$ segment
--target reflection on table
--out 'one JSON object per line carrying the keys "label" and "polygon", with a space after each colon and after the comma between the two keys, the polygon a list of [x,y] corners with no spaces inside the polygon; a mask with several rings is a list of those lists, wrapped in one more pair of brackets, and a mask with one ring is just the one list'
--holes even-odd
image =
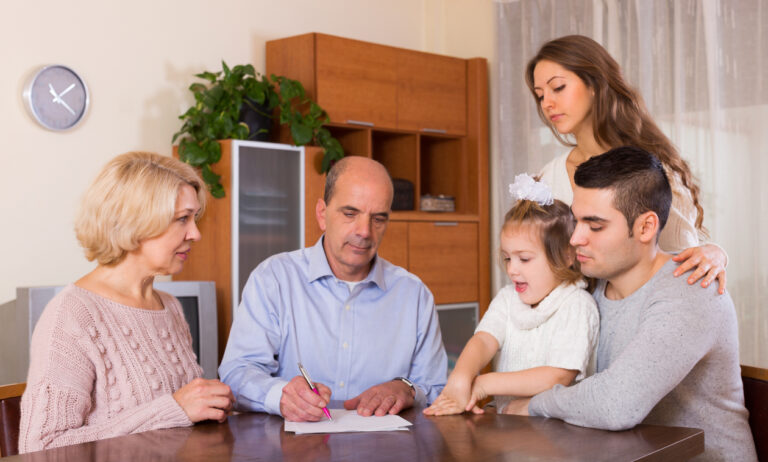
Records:
{"label": "reflection on table", "polygon": [[153,431],[11,457],[7,461],[53,461],[76,460],[113,461],[133,460],[150,461],[180,460],[185,461],[251,460],[315,461],[360,461],[371,462],[387,460],[412,461],[543,460],[579,460],[602,461],[633,460],[675,461],[686,460],[704,451],[704,433],[697,429],[641,425],[629,431],[611,432],[573,426],[555,419],[499,415],[489,411],[483,415],[465,415],[427,418],[419,409],[411,409],[400,414],[414,424],[409,431],[299,435],[283,432],[283,418],[264,414],[247,413],[230,416],[226,423],[207,422],[193,427]]}

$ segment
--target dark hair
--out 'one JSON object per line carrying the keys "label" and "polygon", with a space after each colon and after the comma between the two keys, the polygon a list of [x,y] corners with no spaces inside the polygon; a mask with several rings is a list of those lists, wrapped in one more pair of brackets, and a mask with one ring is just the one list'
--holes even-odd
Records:
{"label": "dark hair", "polygon": [[671,188],[661,162],[654,156],[641,148],[626,146],[622,146],[591,158],[577,167],[574,177],[574,182],[578,187],[593,189],[612,189],[614,193],[613,206],[625,216],[631,235],[633,225],[637,217],[645,212],[652,211],[659,217],[659,233],[667,222],[672,199]]}
{"label": "dark hair", "polygon": [[571,35],[558,38],[544,44],[536,56],[529,61],[525,73],[526,82],[536,101],[539,114],[543,122],[548,125],[560,142],[566,145],[571,145],[557,130],[543,112],[534,89],[534,70],[539,61],[546,60],[554,62],[574,73],[595,93],[591,113],[594,138],[602,145],[613,148],[627,145],[636,146],[655,154],[672,173],[678,175],[682,183],[690,192],[697,214],[695,224],[698,229],[706,232],[702,225],[703,219],[703,210],[699,201],[699,188],[695,181],[688,165],[680,156],[677,150],[652,120],[639,93],[625,82],[618,64],[600,44],[590,38],[579,35]]}
{"label": "dark hair", "polygon": [[527,200],[518,200],[506,214],[502,231],[511,225],[518,225],[529,224],[537,226],[539,230],[539,236],[544,247],[547,260],[551,270],[559,280],[571,283],[575,282],[582,278],[578,264],[574,258],[575,254],[574,250],[570,243],[570,237],[574,229],[574,221],[569,207],[561,201],[556,200],[550,205],[540,205],[536,202]]}

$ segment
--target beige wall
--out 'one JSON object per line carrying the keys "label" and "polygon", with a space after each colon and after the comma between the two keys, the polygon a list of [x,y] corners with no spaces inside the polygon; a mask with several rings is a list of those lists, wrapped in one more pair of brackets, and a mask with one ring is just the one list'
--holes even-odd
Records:
{"label": "beige wall", "polygon": [[[93,267],[83,257],[72,232],[72,220],[80,195],[101,166],[117,153],[138,149],[170,154],[170,138],[180,125],[177,116],[192,103],[186,89],[200,70],[218,70],[222,59],[231,64],[252,62],[257,70],[264,71],[264,45],[267,40],[314,31],[467,58],[481,55],[494,61],[492,0],[279,0],[222,0],[217,2],[196,0],[166,0],[119,2],[81,0],[32,2],[13,0],[2,2],[0,70],[0,218],[0,305],[15,298],[15,286],[61,284],[72,281]],[[41,128],[27,115],[20,95],[26,81],[39,66],[55,63],[70,66],[80,73],[91,91],[91,107],[83,123],[72,131],[57,134]]]}

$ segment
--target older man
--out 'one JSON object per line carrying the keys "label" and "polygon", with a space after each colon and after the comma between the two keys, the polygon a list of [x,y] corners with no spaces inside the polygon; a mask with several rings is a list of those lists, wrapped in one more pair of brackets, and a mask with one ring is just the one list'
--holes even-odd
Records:
{"label": "older man", "polygon": [[[313,247],[276,255],[266,260],[253,271],[244,289],[241,303],[236,313],[225,354],[219,372],[222,380],[232,388],[238,409],[274,413],[294,421],[314,421],[325,417],[322,410],[331,397],[346,400],[343,405],[363,415],[396,413],[417,403],[423,405],[435,398],[446,382],[446,359],[432,294],[417,277],[377,256],[377,250],[388,224],[393,194],[392,182],[385,168],[371,159],[351,156],[339,161],[327,175],[324,198],[317,201],[316,217],[324,234]],[[315,380],[319,395],[313,393],[299,372],[300,361]]]}
{"label": "older man", "polygon": [[671,203],[671,190],[661,163],[652,155],[638,148],[621,146],[580,165],[576,171],[572,210],[577,223],[571,241],[584,274],[600,279],[594,294],[601,316],[600,336],[597,357],[597,374],[571,387],[558,386],[533,398],[516,402],[518,406],[507,411],[558,418],[577,425],[615,430],[626,429],[644,423],[703,428],[707,447],[700,460],[755,461],[756,457],[745,408],[739,367],[737,322],[732,300],[728,294],[718,295],[713,287],[704,289],[672,276],[678,264],[658,248],[658,236],[666,221]]}

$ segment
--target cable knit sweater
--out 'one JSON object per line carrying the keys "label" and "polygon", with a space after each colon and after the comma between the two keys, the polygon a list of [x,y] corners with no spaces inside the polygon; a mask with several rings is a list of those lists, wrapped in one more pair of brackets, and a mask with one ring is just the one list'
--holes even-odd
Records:
{"label": "cable knit sweater", "polygon": [[155,311],[125,306],[71,284],[50,301],[39,320],[32,337],[27,388],[22,398],[19,449],[23,453],[156,429],[193,425],[186,414],[171,394],[203,373],[191,348],[191,336],[179,302],[171,295],[160,292],[164,310]]}

